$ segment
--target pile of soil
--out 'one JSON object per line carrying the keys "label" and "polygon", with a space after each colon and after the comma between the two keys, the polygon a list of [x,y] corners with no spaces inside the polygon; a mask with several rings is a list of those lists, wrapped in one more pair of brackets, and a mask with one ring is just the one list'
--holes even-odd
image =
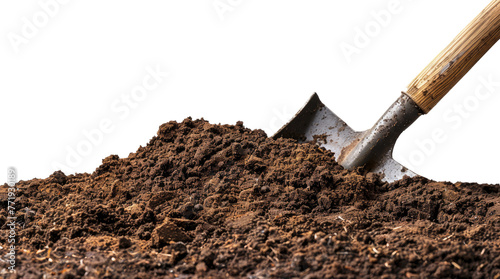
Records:
{"label": "pile of soil", "polygon": [[[18,237],[16,273],[8,274],[5,256],[0,263],[4,277],[33,278],[210,278],[233,277],[254,279],[265,278],[500,278],[499,199],[500,185],[483,185],[463,183],[439,183],[419,177],[390,184],[382,182],[379,176],[361,171],[347,171],[335,162],[332,153],[311,143],[299,144],[293,140],[268,138],[263,131],[246,129],[240,121],[235,125],[213,125],[205,121],[188,118],[181,123],[171,122],[162,125],[148,144],[125,158],[111,155],[91,174],[66,175],[57,171],[48,178],[19,182],[17,195]],[[0,223],[6,224],[7,188],[5,184],[1,189]],[[3,224],[0,234],[3,254],[7,253],[8,228]]]}

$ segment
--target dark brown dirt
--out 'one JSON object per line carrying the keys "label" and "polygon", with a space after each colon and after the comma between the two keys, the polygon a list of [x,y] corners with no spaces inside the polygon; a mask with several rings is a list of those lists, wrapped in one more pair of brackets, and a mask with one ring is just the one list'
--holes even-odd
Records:
{"label": "dark brown dirt", "polygon": [[[423,178],[407,179],[392,184],[382,183],[377,175],[348,171],[337,165],[331,153],[312,144],[298,144],[292,140],[267,138],[263,131],[245,129],[241,122],[234,125],[213,125],[203,120],[186,119],[182,123],[170,122],[162,125],[148,145],[122,159],[115,155],[110,156],[91,174],[65,175],[58,171],[46,179],[35,179],[18,183],[17,213],[19,226],[17,272],[11,276],[21,278],[214,278],[229,277],[252,278],[500,278],[499,201],[499,185],[437,183]],[[7,192],[5,184],[1,189],[1,223],[6,224]],[[7,248],[7,228],[4,224],[0,233],[4,254]],[[2,260],[0,268],[7,268],[7,263]]]}

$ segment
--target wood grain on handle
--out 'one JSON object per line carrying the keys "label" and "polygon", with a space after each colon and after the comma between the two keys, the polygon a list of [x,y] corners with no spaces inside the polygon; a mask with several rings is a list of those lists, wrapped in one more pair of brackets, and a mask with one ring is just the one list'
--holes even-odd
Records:
{"label": "wood grain on handle", "polygon": [[406,94],[411,97],[424,113],[428,113],[461,79],[500,38],[500,0],[494,0],[453,40],[451,44],[440,53],[409,85]]}

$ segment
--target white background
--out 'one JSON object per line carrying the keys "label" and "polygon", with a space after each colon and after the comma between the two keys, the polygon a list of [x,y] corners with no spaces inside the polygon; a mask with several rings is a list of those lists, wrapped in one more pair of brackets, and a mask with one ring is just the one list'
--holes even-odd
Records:
{"label": "white background", "polygon": [[[302,106],[313,92],[317,92],[324,103],[358,131],[368,129],[399,95],[401,91],[490,1],[374,0],[341,1],[315,0],[241,0],[169,1],[161,0],[127,1],[68,0],[59,2],[43,0],[39,1],[0,1],[0,114],[2,133],[0,139],[0,176],[5,182],[7,166],[16,166],[20,179],[45,178],[61,165],[67,174],[74,172],[92,172],[106,155],[115,154],[124,157],[149,141],[161,124],[171,120],[182,121],[185,117],[204,118],[213,123],[232,124],[241,119],[248,128],[265,130],[270,136]],[[403,134],[396,146],[395,158],[419,174],[437,180],[500,183],[499,161],[500,87],[496,86],[485,97],[481,78],[500,82],[500,45],[496,45],[431,113],[422,118]],[[126,113],[122,97],[130,96],[149,74],[147,68],[170,73]],[[101,121],[109,121],[113,126],[91,145],[83,133],[98,130]],[[347,45],[357,48],[357,53],[347,56],[341,48]],[[362,44],[356,41],[360,33],[369,34],[369,41]],[[435,130],[443,131],[445,139],[435,141],[432,137]],[[465,104],[467,108],[462,116],[456,109]],[[382,22],[374,14],[383,15],[392,14]],[[483,93],[481,101],[474,95],[476,90]],[[85,151],[74,156],[79,145]],[[29,24],[36,24],[35,30],[29,30]],[[426,148],[419,147],[418,142],[426,143]]]}

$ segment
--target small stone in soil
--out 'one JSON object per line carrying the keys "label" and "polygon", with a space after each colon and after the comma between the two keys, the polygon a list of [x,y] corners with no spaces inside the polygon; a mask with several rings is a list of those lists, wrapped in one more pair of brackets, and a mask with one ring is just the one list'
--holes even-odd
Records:
{"label": "small stone in soil", "polygon": [[308,268],[309,266],[305,258],[305,255],[301,253],[298,253],[293,256],[291,266],[294,269],[298,271],[302,271]]}
{"label": "small stone in soil", "polygon": [[120,239],[119,237],[118,243],[119,241],[118,247],[121,249],[126,249],[132,246],[132,244],[131,240],[125,237],[121,237]]}
{"label": "small stone in soil", "polygon": [[194,212],[194,207],[192,203],[189,202],[184,205],[181,209],[183,217],[187,219],[192,219],[196,216]]}

